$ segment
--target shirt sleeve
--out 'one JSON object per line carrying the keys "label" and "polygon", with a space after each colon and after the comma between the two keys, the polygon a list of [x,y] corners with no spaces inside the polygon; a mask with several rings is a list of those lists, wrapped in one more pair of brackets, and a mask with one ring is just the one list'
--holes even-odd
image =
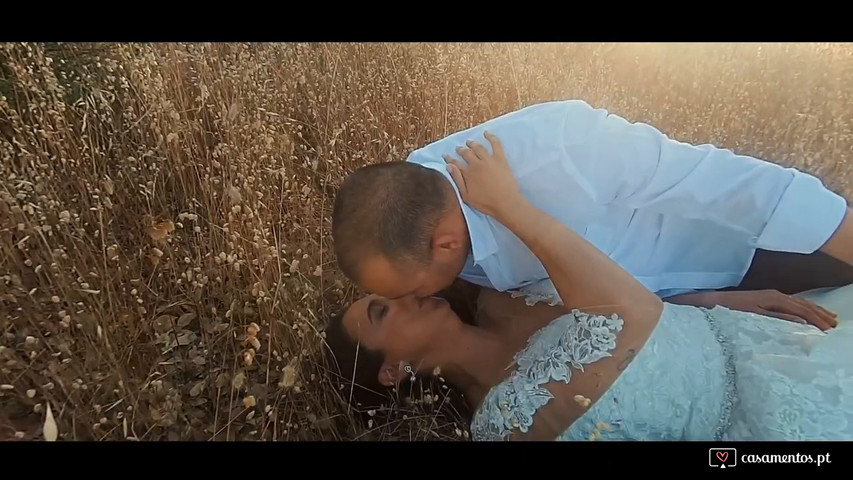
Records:
{"label": "shirt sleeve", "polygon": [[566,112],[562,129],[564,154],[563,166],[597,203],[622,205],[635,209],[650,209],[661,213],[711,221],[723,227],[746,233],[752,238],[756,248],[799,253],[811,253],[819,249],[840,225],[847,208],[845,199],[826,188],[820,180],[805,173],[710,145],[692,145],[671,139],[653,127],[642,123],[631,123],[602,109],[595,109],[583,101],[565,101]]}

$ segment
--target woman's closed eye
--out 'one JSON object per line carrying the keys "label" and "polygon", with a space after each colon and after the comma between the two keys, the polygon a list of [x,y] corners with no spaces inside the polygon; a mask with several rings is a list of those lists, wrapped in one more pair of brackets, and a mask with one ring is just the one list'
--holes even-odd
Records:
{"label": "woman's closed eye", "polygon": [[372,300],[368,307],[368,316],[371,322],[376,322],[382,320],[385,315],[387,311],[387,306],[382,302],[378,300]]}

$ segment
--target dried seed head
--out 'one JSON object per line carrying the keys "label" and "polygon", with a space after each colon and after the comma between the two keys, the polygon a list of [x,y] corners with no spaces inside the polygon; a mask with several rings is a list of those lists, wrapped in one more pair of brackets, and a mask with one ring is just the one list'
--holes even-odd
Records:
{"label": "dried seed head", "polygon": [[591,403],[590,399],[585,397],[582,395],[575,395],[574,397],[574,401],[578,403],[580,405],[585,408],[589,407]]}
{"label": "dried seed head", "polygon": [[171,232],[175,230],[175,224],[171,221],[168,220],[152,226],[149,231],[149,234],[154,241],[160,241],[165,239]]}
{"label": "dried seed head", "polygon": [[287,388],[293,387],[295,385],[297,377],[297,372],[296,368],[291,365],[287,365],[283,370],[282,379],[279,385],[280,387]]}
{"label": "dried seed head", "polygon": [[255,356],[255,350],[253,349],[248,349],[243,355],[243,359],[245,366],[250,367],[253,363]]}
{"label": "dried seed head", "polygon": [[237,203],[243,202],[242,201],[242,196],[239,189],[237,187],[231,186],[230,186],[227,191],[228,195],[232,201],[232,202]]}
{"label": "dried seed head", "polygon": [[245,374],[241,372],[234,376],[232,380],[232,388],[237,389],[237,390],[242,389],[245,385],[246,380],[246,376]]}
{"label": "dried seed head", "polygon": [[248,335],[253,337],[257,335],[260,331],[260,327],[255,322],[251,322],[247,328],[247,331]]}

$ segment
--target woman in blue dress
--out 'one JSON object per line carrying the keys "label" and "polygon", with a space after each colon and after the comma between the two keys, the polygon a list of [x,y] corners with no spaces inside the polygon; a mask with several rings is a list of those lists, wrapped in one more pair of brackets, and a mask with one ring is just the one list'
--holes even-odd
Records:
{"label": "woman in blue dress", "polygon": [[549,272],[550,279],[515,293],[531,300],[548,299],[553,301],[529,306],[513,295],[486,290],[480,294],[477,324],[463,322],[445,300],[368,296],[355,302],[327,327],[327,341],[343,376],[355,383],[362,374],[389,388],[417,373],[438,372],[464,394],[474,409],[471,431],[474,440],[853,440],[853,286],[807,292],[789,300],[820,311],[831,320],[829,330],[721,307],[705,308],[665,303],[593,246],[542,211],[535,209],[520,194],[495,138],[490,138],[495,154],[481,153],[476,161],[450,167],[465,202],[502,222],[535,254]]}

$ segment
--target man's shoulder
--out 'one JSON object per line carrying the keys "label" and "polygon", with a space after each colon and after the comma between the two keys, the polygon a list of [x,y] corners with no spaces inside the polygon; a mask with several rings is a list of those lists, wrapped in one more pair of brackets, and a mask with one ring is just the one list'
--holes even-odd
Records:
{"label": "man's shoulder", "polygon": [[429,143],[411,152],[405,161],[420,164],[442,161],[441,155],[453,152],[456,147],[463,145],[465,141],[471,139],[484,142],[483,132],[489,131],[495,134],[501,141],[508,153],[514,150],[523,150],[538,139],[539,141],[551,131],[555,135],[554,140],[558,140],[566,119],[573,114],[582,115],[595,111],[586,101],[572,99],[537,103],[503,114],[471,127],[450,134]]}
{"label": "man's shoulder", "polygon": [[486,121],[481,125],[486,126],[496,125],[506,122],[512,122],[522,118],[526,120],[538,117],[548,117],[553,114],[564,115],[571,112],[594,109],[591,105],[584,100],[576,99],[569,99],[567,100],[558,100],[534,103],[503,114]]}

